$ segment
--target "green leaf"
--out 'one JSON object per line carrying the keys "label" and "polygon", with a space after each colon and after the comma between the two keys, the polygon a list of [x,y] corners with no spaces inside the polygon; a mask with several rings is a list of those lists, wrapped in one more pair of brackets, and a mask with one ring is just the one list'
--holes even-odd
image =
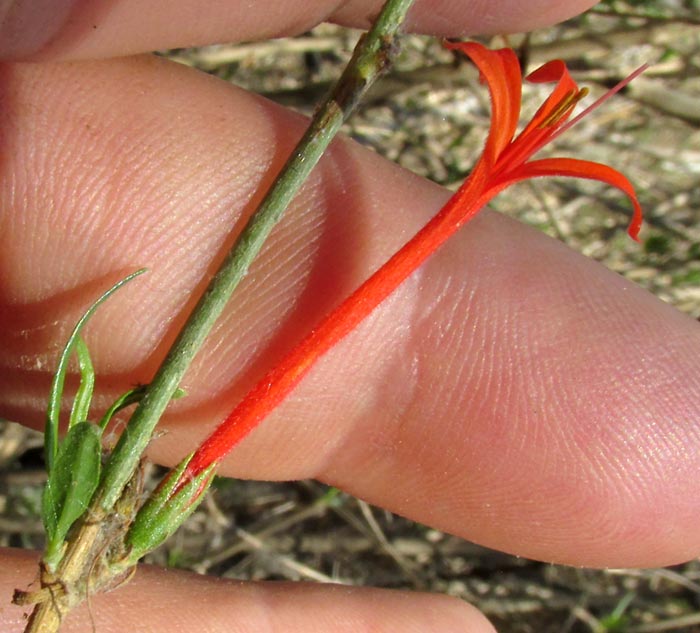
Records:
{"label": "green leaf", "polygon": [[61,401],[70,357],[76,346],[83,328],[101,304],[122,286],[147,271],[144,269],[140,269],[118,282],[108,290],[92,304],[77,323],[66,344],[60,358],[50,391],[45,429],[45,458],[47,470],[51,471],[58,452],[58,435]]}
{"label": "green leaf", "polygon": [[628,627],[629,619],[625,613],[637,595],[633,592],[628,592],[618,603],[612,613],[600,619],[600,625],[602,630],[608,633],[616,633],[624,631]]}
{"label": "green leaf", "polygon": [[[110,407],[99,422],[99,427],[104,430],[107,426],[115,414],[121,410],[133,404],[140,402],[146,390],[146,385],[141,385],[122,394]],[[177,399],[183,397],[185,393],[184,389],[178,388],[173,395],[173,399]]]}
{"label": "green leaf", "polygon": [[115,414],[121,410],[133,404],[140,402],[145,392],[145,385],[141,385],[126,392],[117,398],[105,413],[100,421],[98,426],[103,430],[105,429]]}
{"label": "green leaf", "polygon": [[216,463],[182,485],[181,477],[192,456],[190,454],[176,467],[168,473],[138,512],[127,536],[126,541],[130,549],[129,561],[134,564],[144,555],[157,547],[176,531],[179,526],[189,517],[202,500],[214,477]]}
{"label": "green leaf", "polygon": [[87,346],[82,337],[78,337],[76,342],[75,351],[78,359],[81,376],[80,384],[74,399],[68,426],[68,431],[75,425],[81,422],[87,421],[89,417],[89,410],[95,383],[95,373]]}
{"label": "green leaf", "polygon": [[62,441],[53,465],[49,473],[42,500],[42,517],[47,536],[46,558],[49,562],[60,553],[60,548],[68,531],[72,525],[85,511],[98,484],[101,464],[101,429],[87,422],[82,422],[73,426]]}

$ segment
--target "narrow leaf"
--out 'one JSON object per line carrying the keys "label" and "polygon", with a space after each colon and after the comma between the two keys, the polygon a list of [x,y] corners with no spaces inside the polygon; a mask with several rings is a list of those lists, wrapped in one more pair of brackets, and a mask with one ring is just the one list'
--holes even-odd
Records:
{"label": "narrow leaf", "polygon": [[75,351],[78,359],[81,376],[80,384],[75,396],[69,421],[68,430],[77,424],[88,420],[89,416],[89,412],[95,381],[95,373],[87,346],[83,338],[79,336],[76,342]]}
{"label": "narrow leaf", "polygon": [[131,405],[139,402],[143,396],[146,388],[145,385],[141,385],[130,390],[119,396],[104,414],[98,425],[103,430],[106,428],[114,415],[121,410]]}
{"label": "narrow leaf", "polygon": [[70,357],[76,345],[82,329],[101,304],[125,284],[147,271],[145,269],[140,269],[118,282],[108,290],[92,304],[77,323],[66,344],[59,360],[58,366],[52,383],[47,410],[47,417],[45,429],[45,457],[47,470],[51,470],[58,451],[58,436],[61,401]]}
{"label": "narrow leaf", "polygon": [[[99,427],[104,430],[116,413],[127,407],[140,402],[146,390],[146,385],[141,385],[122,394],[110,407],[99,422]],[[178,388],[173,395],[173,399],[177,399],[183,397],[185,393],[184,389]]]}
{"label": "narrow leaf", "polygon": [[101,430],[96,426],[87,422],[81,422],[72,427],[61,444],[45,487],[42,502],[42,518],[47,534],[46,558],[50,561],[57,553],[70,527],[86,510],[99,481],[101,462]]}

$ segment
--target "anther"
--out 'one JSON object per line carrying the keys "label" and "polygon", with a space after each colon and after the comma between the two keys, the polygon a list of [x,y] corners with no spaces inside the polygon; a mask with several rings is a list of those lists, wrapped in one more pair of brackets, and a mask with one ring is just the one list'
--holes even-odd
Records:
{"label": "anther", "polygon": [[538,127],[543,128],[554,125],[557,123],[569,113],[577,103],[587,95],[589,91],[587,87],[585,87],[578,90],[573,90],[566,94],[545,119],[539,123]]}

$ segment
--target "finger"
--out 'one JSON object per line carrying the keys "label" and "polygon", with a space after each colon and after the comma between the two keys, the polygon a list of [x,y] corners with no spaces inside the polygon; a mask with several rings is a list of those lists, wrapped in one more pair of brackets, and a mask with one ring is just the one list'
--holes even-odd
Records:
{"label": "finger", "polygon": [[[351,26],[366,28],[383,4],[381,0],[304,0],[288,3],[271,0],[258,0],[254,3],[237,0],[183,0],[177,3],[134,0],[115,0],[107,5],[77,0],[14,0],[0,5],[0,59],[75,59],[124,55],[160,49],[236,41],[246,41],[301,33],[326,20],[332,20]],[[418,0],[407,25],[411,30],[448,36],[482,33],[522,32],[557,22],[577,14],[593,5],[596,0],[535,0],[525,3],[515,0],[483,0],[476,2],[449,0]]]}
{"label": "finger", "polygon": [[[415,633],[454,633],[466,631],[473,633],[492,633],[493,629],[484,616],[468,604],[446,596],[341,586],[306,585],[299,583],[246,583],[209,578],[188,573],[141,566],[132,580],[126,585],[107,594],[99,594],[91,598],[89,609],[86,604],[70,614],[61,630],[67,633],[86,633],[96,630],[105,633],[128,630],[137,631],[167,631],[171,633],[190,631],[257,633],[261,632],[308,633],[333,631],[338,633],[387,632],[400,630]],[[36,572],[37,558],[27,551],[0,549],[0,593],[6,606],[16,586],[25,587]],[[0,611],[0,627],[8,633],[20,633],[26,624],[22,608],[5,606]]]}
{"label": "finger", "polygon": [[[224,464],[224,474],[281,479],[318,477],[407,516],[488,545],[537,558],[593,565],[661,565],[691,557],[698,552],[698,377],[699,325],[618,277],[538,233],[490,213],[466,227],[367,321],[327,356],[291,396]],[[2,181],[2,276],[0,414],[40,424],[57,351],[84,307],[116,278],[145,264],[152,271],[103,307],[89,328],[88,339],[100,377],[101,406],[136,382],[147,382],[191,306],[190,292],[201,287],[233,237],[226,235],[252,209],[304,126],[300,118],[232,87],[153,57],[91,64],[15,67],[5,77]],[[447,196],[444,191],[394,167],[349,141],[335,145],[275,232],[183,384],[188,396],[175,404],[152,448],[152,458],[171,464],[183,458],[273,362],[425,222]]]}

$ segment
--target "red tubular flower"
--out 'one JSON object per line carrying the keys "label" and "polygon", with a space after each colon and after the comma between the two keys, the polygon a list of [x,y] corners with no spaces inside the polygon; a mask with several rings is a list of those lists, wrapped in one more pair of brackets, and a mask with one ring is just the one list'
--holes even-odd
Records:
{"label": "red tubular flower", "polygon": [[[506,49],[491,51],[476,42],[447,45],[468,55],[477,66],[490,91],[492,106],[491,126],[483,152],[469,178],[440,211],[414,237],[329,315],[276,366],[269,371],[196,451],[182,476],[180,485],[221,459],[289,394],[318,359],[360,323],[439,247],[490,200],[506,187],[525,179],[543,176],[571,176],[602,181],[623,191],[631,200],[634,210],[628,233],[636,240],[642,219],[641,209],[631,183],[620,173],[606,165],[571,158],[552,158],[530,161],[534,154],[582,116],[567,122],[577,102],[588,91],[579,89],[562,61],[551,61],[529,75],[528,80],[535,83],[552,82],[556,84],[551,94],[519,135],[514,136],[520,115],[522,78],[519,63],[513,51]],[[584,115],[617,91],[643,70],[642,67],[586,110]]]}

